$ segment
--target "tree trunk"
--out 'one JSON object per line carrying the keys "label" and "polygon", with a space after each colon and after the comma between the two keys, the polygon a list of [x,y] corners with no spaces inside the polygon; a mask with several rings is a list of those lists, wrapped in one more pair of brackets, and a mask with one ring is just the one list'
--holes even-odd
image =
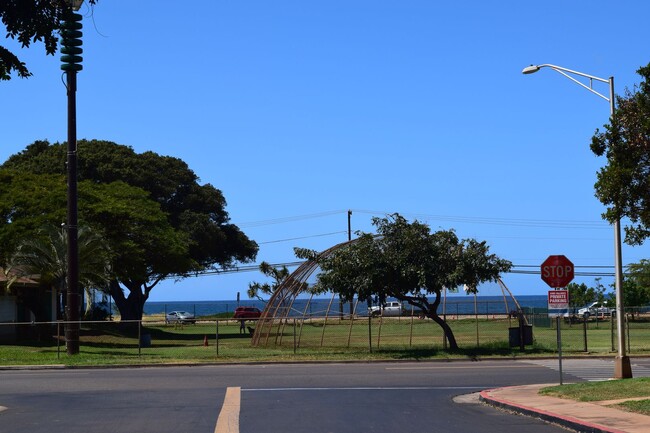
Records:
{"label": "tree trunk", "polygon": [[433,313],[428,316],[434,321],[442,328],[446,338],[449,343],[449,348],[452,350],[457,350],[458,346],[454,336],[453,332],[448,324],[440,317],[435,313]]}
{"label": "tree trunk", "polygon": [[124,292],[117,281],[115,281],[110,283],[110,293],[120,313],[121,319],[123,321],[136,320],[142,320],[143,308],[146,298],[139,288],[133,289],[126,288],[130,291],[127,297],[125,297]]}
{"label": "tree trunk", "polygon": [[445,336],[449,344],[449,348],[452,350],[457,350],[458,346],[455,337],[451,328],[444,319],[437,315],[437,311],[441,298],[440,292],[437,292],[433,303],[429,303],[425,297],[400,297],[395,294],[391,294],[402,301],[406,301],[410,304],[421,309],[425,316],[430,318],[442,328]]}

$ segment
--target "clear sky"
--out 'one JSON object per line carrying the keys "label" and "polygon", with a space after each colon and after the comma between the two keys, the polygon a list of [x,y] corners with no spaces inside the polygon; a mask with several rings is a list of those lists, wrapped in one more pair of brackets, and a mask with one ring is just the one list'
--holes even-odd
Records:
{"label": "clear sky", "polygon": [[[347,239],[347,210],[352,209],[352,230],[372,231],[371,218],[394,212],[429,223],[434,230],[454,228],[460,237],[487,240],[493,252],[513,262],[519,271],[535,270],[549,254],[565,254],[579,267],[580,272],[613,272],[613,229],[599,217],[605,209],[594,196],[595,173],[606,162],[590,153],[589,144],[594,131],[608,121],[609,103],[547,68],[531,76],[520,73],[527,65],[550,63],[605,78],[614,75],[617,94],[639,82],[636,70],[650,61],[647,24],[650,3],[645,0],[595,1],[394,1],[282,0],[270,1],[198,0],[193,2],[101,0],[93,10],[84,5],[84,68],[78,76],[78,138],[107,140],[184,159],[202,180],[224,191],[231,220],[261,245],[257,262],[293,263],[295,245],[321,250]],[[46,56],[41,43],[21,51],[15,42],[3,40],[2,44],[17,51],[35,76],[0,83],[0,161],[38,139],[63,142],[66,138],[66,98],[58,56]],[[257,271],[166,281],[152,291],[150,300],[232,300],[252,281],[265,281]],[[538,275],[511,273],[502,278],[515,295],[545,294],[548,288]],[[624,264],[649,257],[649,247],[623,247]],[[576,281],[594,285],[594,276],[579,276]],[[485,286],[482,294],[498,294],[493,286]],[[596,89],[607,95],[607,85],[595,84]],[[603,276],[602,282],[608,286],[614,278]]]}

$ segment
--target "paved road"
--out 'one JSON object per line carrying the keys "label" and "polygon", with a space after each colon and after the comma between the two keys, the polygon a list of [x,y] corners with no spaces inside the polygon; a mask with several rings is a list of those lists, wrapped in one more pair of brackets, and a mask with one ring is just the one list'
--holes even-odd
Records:
{"label": "paved road", "polygon": [[[0,371],[0,406],[8,407],[0,415],[0,430],[4,433],[24,432],[37,433],[151,432],[224,433],[244,432],[267,433],[307,432],[311,433],[358,432],[392,433],[402,431],[496,433],[524,430],[528,433],[552,433],[565,431],[532,419],[504,413],[483,405],[453,403],[453,397],[489,388],[511,385],[553,382],[557,381],[557,373],[545,366],[515,361],[484,361],[480,362],[433,362],[411,363],[250,365],[116,369]],[[216,426],[221,413],[221,426]]]}

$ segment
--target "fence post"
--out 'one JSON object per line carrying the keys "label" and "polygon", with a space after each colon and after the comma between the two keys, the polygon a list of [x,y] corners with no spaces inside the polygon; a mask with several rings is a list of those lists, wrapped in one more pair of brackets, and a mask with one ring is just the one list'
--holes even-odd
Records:
{"label": "fence post", "polygon": [[631,349],[630,340],[630,326],[629,315],[626,314],[625,317],[626,326],[627,334],[627,349],[628,353],[629,353]]}
{"label": "fence post", "polygon": [[584,347],[584,351],[587,352],[588,352],[588,344],[587,325],[587,320],[583,315],[583,333]]}
{"label": "fence post", "polygon": [[368,336],[369,348],[369,352],[372,353],[372,343],[371,320],[372,318],[370,313],[368,316]]}
{"label": "fence post", "polygon": [[60,357],[60,320],[58,320],[57,323],[57,359],[61,358]]}
{"label": "fence post", "polygon": [[216,355],[218,358],[219,354],[219,321],[220,320],[216,319],[216,332],[215,336],[216,342],[215,340],[216,351]]}
{"label": "fence post", "polygon": [[138,355],[141,356],[141,330],[142,322],[140,319],[138,322]]}
{"label": "fence post", "polygon": [[413,328],[414,316],[414,308],[415,307],[411,306],[411,315],[410,313],[411,319],[410,324],[409,343],[409,348],[412,347]]}
{"label": "fence post", "polygon": [[294,355],[296,355],[297,349],[297,337],[296,332],[297,330],[296,319],[294,316],[293,323],[293,343]]}
{"label": "fence post", "polygon": [[610,320],[610,325],[611,347],[611,351],[614,352],[616,351],[615,346],[614,324],[614,320]]}

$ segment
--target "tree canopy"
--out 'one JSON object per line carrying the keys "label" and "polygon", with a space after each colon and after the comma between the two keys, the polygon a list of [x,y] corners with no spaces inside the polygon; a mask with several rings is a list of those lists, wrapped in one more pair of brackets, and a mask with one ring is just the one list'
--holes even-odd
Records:
{"label": "tree canopy", "polygon": [[[6,37],[17,40],[23,48],[27,48],[33,43],[43,41],[47,55],[52,55],[56,52],[58,44],[58,34],[63,16],[69,8],[67,0],[3,0],[0,4],[0,18],[6,29]],[[22,78],[26,78],[32,75],[25,64],[13,53],[6,48],[0,45],[0,80],[10,80],[13,72]],[[85,0],[92,5],[96,4],[97,0]]]}
{"label": "tree canopy", "polygon": [[637,263],[633,263],[628,266],[623,293],[624,297],[624,305],[631,307],[641,307],[650,304],[650,260],[644,259]]}
{"label": "tree canopy", "polygon": [[583,283],[569,283],[566,288],[569,292],[569,301],[570,307],[574,312],[579,308],[586,306],[593,302],[598,301],[603,302],[605,299],[605,287],[600,283],[600,279],[596,279],[596,287],[590,287]]}
{"label": "tree canopy", "polygon": [[636,71],[642,78],[641,83],[632,90],[626,89],[625,94],[616,98],[617,108],[604,131],[597,130],[592,139],[591,149],[598,156],[606,155],[607,165],[599,171],[595,188],[598,199],[607,206],[604,216],[608,221],[613,222],[624,217],[629,219],[632,224],[625,228],[625,242],[631,245],[639,245],[650,236],[650,64]]}
{"label": "tree canopy", "polygon": [[355,295],[362,301],[377,296],[382,303],[391,297],[407,303],[417,308],[443,328],[452,350],[458,347],[451,329],[437,313],[442,291],[446,288],[455,288],[466,284],[469,293],[475,293],[480,283],[497,280],[501,273],[510,270],[511,263],[490,253],[487,244],[473,239],[460,240],[452,230],[431,232],[427,225],[416,221],[410,223],[397,213],[384,218],[373,218],[373,224],[377,229],[377,234],[361,233],[355,241],[327,256],[323,256],[314,251],[296,248],[296,256],[315,260],[320,266],[321,270],[311,290],[317,293],[332,291],[339,294],[343,301],[350,301]]}
{"label": "tree canopy", "polygon": [[[183,160],[150,152],[138,154],[132,148],[105,141],[80,140],[78,144],[79,158],[79,219],[97,230],[106,240],[112,253],[112,267],[115,276],[109,290],[124,318],[139,318],[150,291],[158,282],[167,277],[182,278],[192,273],[210,269],[231,267],[235,262],[249,262],[255,258],[258,247],[235,225],[230,223],[225,200],[221,192],[210,184],[199,184],[199,179]],[[0,168],[0,216],[2,220],[0,228],[0,257],[5,260],[22,239],[46,223],[59,224],[65,220],[65,157],[66,148],[64,144],[37,141],[18,154],[11,156]]]}

